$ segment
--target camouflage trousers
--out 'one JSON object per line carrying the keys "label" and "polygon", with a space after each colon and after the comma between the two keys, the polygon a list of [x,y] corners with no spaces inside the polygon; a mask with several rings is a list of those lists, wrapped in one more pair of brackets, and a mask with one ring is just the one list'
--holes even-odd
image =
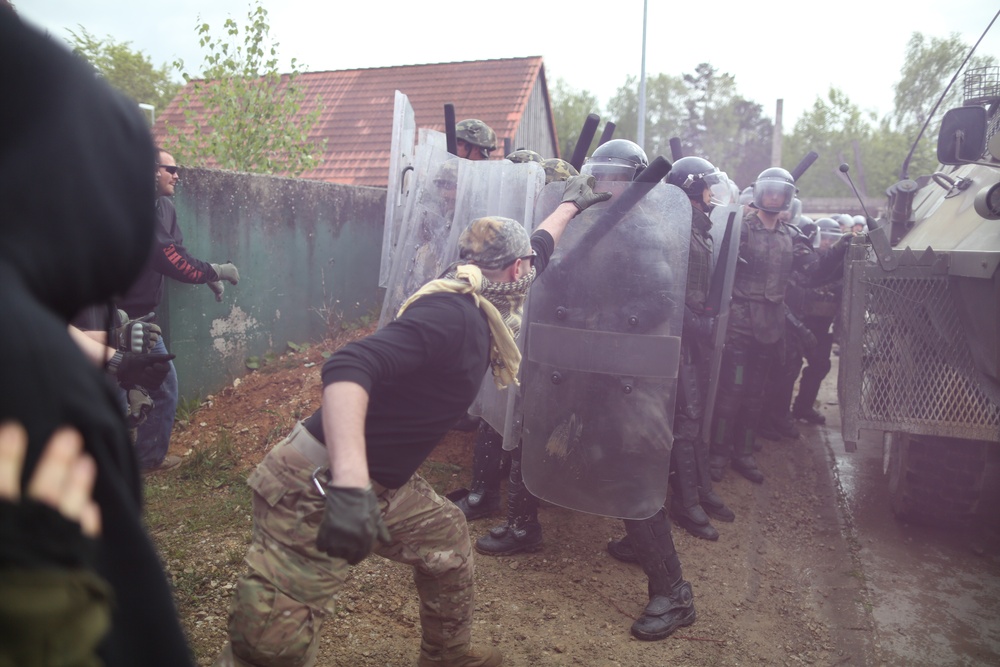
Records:
{"label": "camouflage trousers", "polygon": [[[316,536],[326,506],[311,480],[311,472],[318,466],[326,467],[326,449],[300,424],[268,454],[247,481],[253,490],[254,535],[245,559],[249,569],[238,581],[230,609],[228,625],[230,643],[215,664],[262,667],[306,667],[315,664],[320,629],[324,620],[335,611],[336,597],[344,586],[350,565],[317,549]],[[386,489],[374,483],[383,520],[393,539],[389,545],[376,544],[375,554],[412,566],[419,599],[422,631],[421,655],[432,660],[448,660],[465,654],[470,646],[473,603],[473,565],[471,545],[466,520],[457,506],[437,494],[426,481],[416,474],[399,489]]]}

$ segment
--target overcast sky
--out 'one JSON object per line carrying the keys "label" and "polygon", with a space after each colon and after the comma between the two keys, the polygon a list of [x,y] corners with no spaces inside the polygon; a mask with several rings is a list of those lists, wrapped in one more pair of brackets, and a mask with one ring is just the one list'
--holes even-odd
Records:
{"label": "overcast sky", "polygon": [[[907,42],[914,31],[943,38],[957,32],[969,46],[977,41],[998,10],[997,0],[796,0],[681,2],[674,0],[648,0],[646,75],[690,73],[702,61],[734,76],[740,94],[763,105],[767,115],[773,119],[776,99],[784,99],[784,124],[788,132],[799,115],[832,87],[842,89],[855,104],[883,115],[889,113]],[[329,70],[542,55],[550,86],[560,77],[574,88],[592,91],[603,107],[629,75],[641,74],[643,1],[594,2],[587,0],[506,0],[496,3],[450,0],[423,0],[406,4],[377,1],[263,0],[284,64],[294,57],[310,71]],[[79,24],[97,36],[109,35],[147,53],[156,66],[182,57],[190,74],[200,74],[204,52],[199,48],[196,26],[207,21],[218,36],[228,15],[245,24],[250,0],[176,0],[153,3],[130,0],[13,0],[21,16],[60,39]],[[1000,20],[981,43],[977,54],[1000,57]],[[482,7],[493,7],[491,16]]]}

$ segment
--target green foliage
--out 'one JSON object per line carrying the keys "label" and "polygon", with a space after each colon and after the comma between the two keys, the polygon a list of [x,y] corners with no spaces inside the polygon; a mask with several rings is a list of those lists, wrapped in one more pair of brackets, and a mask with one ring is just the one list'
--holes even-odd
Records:
{"label": "green foliage", "polygon": [[[550,91],[553,118],[558,139],[559,157],[568,160],[572,157],[582,129],[587,116],[592,113],[600,114],[597,98],[587,90],[579,91],[569,86],[563,79],[558,78]],[[599,128],[592,143],[588,154],[596,147],[601,128]]]}
{"label": "green foliage", "polygon": [[226,169],[258,173],[297,175],[319,165],[325,145],[312,142],[308,139],[321,111],[319,104],[309,113],[301,113],[306,96],[298,80],[300,72],[297,61],[292,59],[290,73],[283,74],[278,71],[277,42],[270,42],[266,9],[258,2],[247,15],[247,25],[241,26],[230,17],[224,24],[225,37],[213,37],[208,22],[197,27],[201,45],[206,51],[202,78],[197,80],[183,70],[183,63],[176,63],[188,84],[179,103],[191,132],[175,125],[167,126],[170,137],[167,143],[181,163],[191,166],[216,166]]}
{"label": "green foliage", "polygon": [[202,407],[202,400],[200,396],[186,398],[179,398],[175,414],[175,419],[178,424],[185,426],[189,424],[194,413]]}
{"label": "green foliage", "polygon": [[162,111],[176,94],[181,85],[172,80],[173,66],[164,64],[157,68],[143,52],[133,50],[130,42],[118,42],[110,35],[100,39],[93,35],[82,26],[78,26],[78,31],[68,30],[71,37],[68,42],[74,53],[88,61],[108,83],[115,87],[138,103],[151,104],[155,110]]}

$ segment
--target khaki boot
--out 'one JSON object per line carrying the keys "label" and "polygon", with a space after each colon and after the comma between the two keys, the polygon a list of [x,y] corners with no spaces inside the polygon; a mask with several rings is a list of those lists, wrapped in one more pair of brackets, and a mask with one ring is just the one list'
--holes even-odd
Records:
{"label": "khaki boot", "polygon": [[422,654],[418,662],[418,667],[498,667],[503,664],[502,654],[497,650],[491,647],[478,647],[472,646],[466,654],[460,657],[448,659],[435,659]]}

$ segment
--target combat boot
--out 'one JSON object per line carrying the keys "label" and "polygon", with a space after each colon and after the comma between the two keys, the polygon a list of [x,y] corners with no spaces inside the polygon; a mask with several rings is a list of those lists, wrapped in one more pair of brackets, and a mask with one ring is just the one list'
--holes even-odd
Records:
{"label": "combat boot", "polygon": [[708,516],[701,506],[698,491],[698,475],[693,441],[679,439],[674,442],[671,454],[672,477],[671,481],[672,487],[671,513],[677,523],[691,534],[699,538],[714,541],[719,539],[719,533],[711,524]]}
{"label": "combat boot", "polygon": [[773,417],[770,421],[772,428],[783,437],[791,439],[798,439],[801,435],[799,430],[793,422],[790,413],[786,413],[780,416]]}
{"label": "combat boot", "polygon": [[498,650],[491,647],[471,647],[465,655],[456,658],[446,659],[438,659],[432,658],[422,653],[418,662],[418,667],[498,667],[503,664],[503,656]]}
{"label": "combat boot", "polygon": [[[707,443],[697,442],[695,446],[696,461],[698,474],[698,493],[701,506],[710,517],[725,522],[733,522],[735,518],[735,513],[727,507],[722,499],[713,489],[713,482],[710,472],[710,458]],[[721,462],[724,468],[726,462],[723,458]]]}
{"label": "combat boot", "polygon": [[668,638],[676,629],[693,624],[696,618],[691,585],[683,580],[680,561],[673,544],[669,522],[662,508],[654,516],[642,521],[625,521],[626,530],[635,554],[647,577],[649,601],[642,614],[631,626],[631,633],[640,640],[653,641]]}
{"label": "combat boot", "polygon": [[542,532],[537,513],[538,501],[524,486],[521,470],[521,449],[518,447],[511,452],[508,484],[507,523],[490,529],[489,534],[478,539],[475,544],[476,551],[484,555],[498,556],[524,552],[532,552],[540,550],[542,546]]}
{"label": "combat boot", "polygon": [[756,484],[762,484],[764,480],[764,476],[758,468],[755,460],[752,454],[745,454],[743,455],[734,457],[731,462],[733,469],[740,473],[743,477]]}
{"label": "combat boot", "polygon": [[488,534],[478,539],[475,543],[475,550],[484,555],[496,556],[509,555],[524,552],[536,552],[542,548],[542,533],[540,524],[533,522],[520,527],[509,525],[498,526],[490,529]]}
{"label": "combat boot", "polygon": [[618,540],[610,540],[607,545],[607,551],[611,556],[620,561],[628,563],[638,563],[638,559],[630,541],[628,535]]}
{"label": "combat boot", "polygon": [[468,521],[493,516],[500,508],[499,492],[491,493],[485,489],[480,488],[470,491],[463,489],[459,489],[446,495],[463,513]]}
{"label": "combat boot", "polygon": [[812,407],[806,408],[795,408],[792,413],[795,418],[811,424],[821,425],[826,423],[825,416],[820,413]]}

